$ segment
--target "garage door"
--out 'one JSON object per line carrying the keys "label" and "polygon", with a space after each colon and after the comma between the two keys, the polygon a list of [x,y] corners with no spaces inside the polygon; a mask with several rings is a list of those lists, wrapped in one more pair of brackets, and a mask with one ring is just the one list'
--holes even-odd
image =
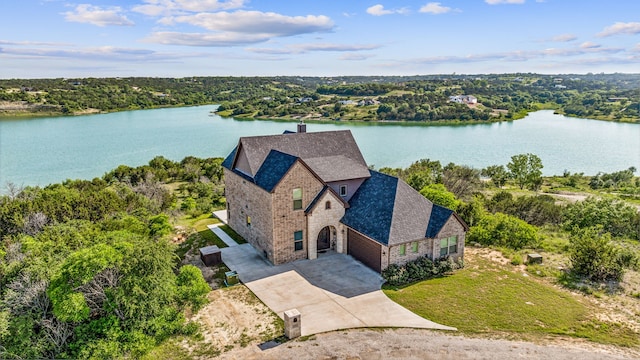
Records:
{"label": "garage door", "polygon": [[348,254],[349,254],[366,265],[370,267],[377,272],[381,272],[381,245],[348,228]]}

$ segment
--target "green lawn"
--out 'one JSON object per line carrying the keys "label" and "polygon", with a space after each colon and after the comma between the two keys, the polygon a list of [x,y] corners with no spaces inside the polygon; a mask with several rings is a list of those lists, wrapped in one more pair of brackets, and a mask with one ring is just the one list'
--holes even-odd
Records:
{"label": "green lawn", "polygon": [[628,346],[640,345],[639,335],[627,328],[617,324],[596,321],[590,316],[596,310],[570,294],[503,267],[488,260],[478,257],[467,260],[466,268],[456,271],[453,275],[420,282],[403,288],[385,288],[384,292],[393,300],[421,316],[445,325],[456,327],[463,333],[507,333],[518,334],[525,339],[554,334],[566,335],[585,338],[597,342]]}
{"label": "green lawn", "polygon": [[218,223],[220,221],[209,214],[205,214],[195,218],[193,218],[186,216],[178,220],[177,224],[184,227],[193,229],[196,231],[190,234],[186,240],[178,246],[177,253],[180,258],[184,258],[184,255],[192,248],[196,249],[211,245],[216,245],[220,248],[227,247],[225,243],[206,226],[208,225]]}
{"label": "green lawn", "polygon": [[221,229],[226,233],[235,241],[239,244],[243,244],[248,242],[244,239],[244,238],[234,231],[232,228],[225,224],[226,225],[221,225],[220,228]]}

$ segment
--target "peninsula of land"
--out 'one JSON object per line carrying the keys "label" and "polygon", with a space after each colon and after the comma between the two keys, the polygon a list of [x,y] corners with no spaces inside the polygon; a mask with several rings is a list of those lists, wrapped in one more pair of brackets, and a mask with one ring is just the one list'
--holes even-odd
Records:
{"label": "peninsula of land", "polygon": [[167,107],[220,104],[217,113],[226,117],[278,120],[381,122],[424,124],[448,124],[483,123],[519,119],[529,112],[544,109],[552,109],[561,114],[585,118],[636,123],[640,121],[640,74],[578,74],[548,75],[525,73],[509,74],[465,75],[301,77],[223,77],[145,78],[22,79],[0,80],[0,118],[6,118],[85,114]]}

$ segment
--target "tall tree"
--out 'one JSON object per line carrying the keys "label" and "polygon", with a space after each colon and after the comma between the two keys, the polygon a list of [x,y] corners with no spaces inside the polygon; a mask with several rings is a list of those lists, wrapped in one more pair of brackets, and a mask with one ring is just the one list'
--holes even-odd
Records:
{"label": "tall tree", "polygon": [[528,153],[526,154],[519,154],[511,157],[511,161],[507,165],[511,176],[519,187],[523,189],[525,186],[533,190],[538,190],[542,182],[542,172],[541,170],[543,167],[541,159],[535,154]]}

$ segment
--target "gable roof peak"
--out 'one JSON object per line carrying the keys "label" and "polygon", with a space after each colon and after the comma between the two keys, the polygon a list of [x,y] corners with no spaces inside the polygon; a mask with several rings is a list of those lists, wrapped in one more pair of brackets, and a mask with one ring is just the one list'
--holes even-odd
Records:
{"label": "gable roof peak", "polygon": [[311,169],[318,174],[322,180],[326,182],[370,177],[368,168],[350,130],[292,133],[272,135],[244,137],[240,138],[237,151],[241,151],[246,157],[251,175],[254,176],[263,164],[270,151],[275,150],[305,160]]}

